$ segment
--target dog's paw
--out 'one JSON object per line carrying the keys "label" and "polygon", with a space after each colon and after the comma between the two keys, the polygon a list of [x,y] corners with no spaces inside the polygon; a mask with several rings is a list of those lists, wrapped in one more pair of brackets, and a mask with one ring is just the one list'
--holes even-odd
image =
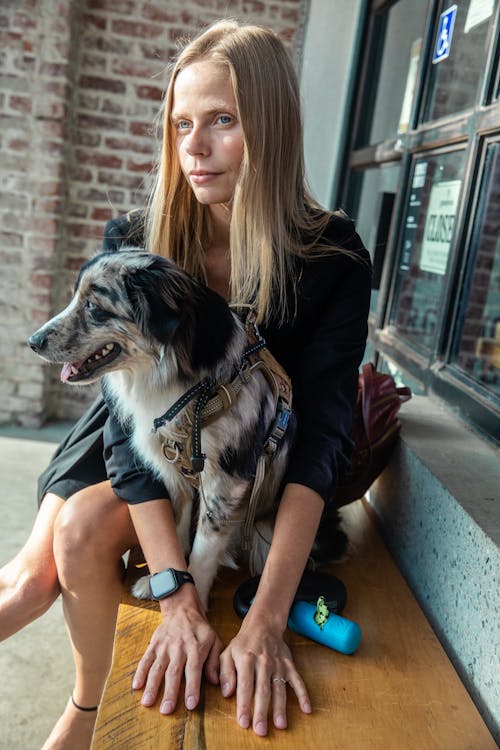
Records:
{"label": "dog's paw", "polygon": [[143,576],[136,581],[133,585],[131,589],[132,595],[139,599],[151,599],[151,595],[149,581],[149,576]]}

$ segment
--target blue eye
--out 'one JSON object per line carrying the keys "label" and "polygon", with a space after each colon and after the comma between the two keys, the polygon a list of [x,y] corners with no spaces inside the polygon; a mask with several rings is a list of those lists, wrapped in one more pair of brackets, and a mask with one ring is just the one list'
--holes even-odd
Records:
{"label": "blue eye", "polygon": [[218,121],[223,125],[225,125],[230,124],[233,120],[234,119],[230,116],[225,114],[218,116]]}

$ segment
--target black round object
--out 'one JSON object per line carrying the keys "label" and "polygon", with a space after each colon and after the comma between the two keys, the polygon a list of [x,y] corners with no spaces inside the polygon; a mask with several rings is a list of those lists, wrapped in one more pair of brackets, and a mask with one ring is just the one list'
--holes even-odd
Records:
{"label": "black round object", "polygon": [[[346,588],[342,581],[334,576],[319,572],[306,571],[303,575],[293,602],[304,601],[315,604],[320,595],[324,597],[326,605],[330,611],[339,615],[345,607],[347,596]],[[260,581],[260,576],[256,576],[242,583],[235,592],[233,599],[233,606],[236,613],[243,618],[246,614],[255,595]]]}

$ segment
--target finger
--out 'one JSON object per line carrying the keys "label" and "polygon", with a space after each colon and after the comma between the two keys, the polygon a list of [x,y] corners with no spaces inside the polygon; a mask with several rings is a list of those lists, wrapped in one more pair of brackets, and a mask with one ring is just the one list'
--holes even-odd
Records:
{"label": "finger", "polygon": [[311,713],[312,711],[311,702],[305,683],[297,672],[295,672],[289,677],[288,682],[294,691],[296,695],[300,708],[303,713]]}
{"label": "finger", "polygon": [[147,706],[151,706],[155,703],[159,689],[165,675],[166,665],[158,656],[150,667],[148,672],[144,692],[141,701],[142,705]]}
{"label": "finger", "polygon": [[133,690],[142,688],[146,680],[149,671],[156,658],[154,651],[148,648],[140,660],[133,678],[132,685]]}
{"label": "finger", "polygon": [[254,664],[252,659],[246,659],[237,669],[236,699],[237,707],[237,719],[239,726],[245,729],[249,727],[251,722],[251,704],[254,687]]}
{"label": "finger", "polygon": [[253,726],[254,732],[261,737],[267,734],[268,723],[267,719],[269,706],[271,698],[271,678],[268,669],[260,669],[257,674],[255,689],[254,703]]}
{"label": "finger", "polygon": [[220,660],[221,654],[223,647],[222,641],[217,638],[210,651],[205,664],[205,674],[210,683],[215,685],[219,684]]}
{"label": "finger", "polygon": [[160,714],[170,714],[175,710],[181,682],[184,670],[184,662],[179,660],[173,660],[172,658],[165,673],[165,687],[163,699],[160,708]]}
{"label": "finger", "polygon": [[219,679],[221,687],[221,692],[224,697],[229,697],[234,694],[236,687],[236,671],[233,659],[230,651],[227,648],[220,656],[220,668]]}
{"label": "finger", "polygon": [[279,676],[273,676],[271,684],[273,709],[273,724],[278,729],[287,729],[287,724],[286,708],[287,702],[287,681],[283,678]]}
{"label": "finger", "polygon": [[185,705],[187,709],[192,710],[198,705],[200,693],[200,686],[204,660],[203,653],[197,650],[191,649],[187,659],[185,670]]}

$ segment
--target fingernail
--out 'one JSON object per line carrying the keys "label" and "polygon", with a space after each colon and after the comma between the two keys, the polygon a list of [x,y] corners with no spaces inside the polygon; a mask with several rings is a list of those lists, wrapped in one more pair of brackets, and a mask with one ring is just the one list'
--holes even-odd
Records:
{"label": "fingernail", "polygon": [[227,682],[223,684],[221,689],[222,691],[223,696],[225,697],[229,696],[231,690],[231,686],[229,682]]}
{"label": "fingernail", "polygon": [[145,691],[140,702],[144,705],[150,705],[154,702],[155,698],[152,692]]}
{"label": "fingernail", "polygon": [[196,700],[194,696],[189,696],[186,700],[186,705],[187,709],[191,710],[195,708],[196,706]]}
{"label": "fingernail", "polygon": [[308,701],[304,701],[302,704],[302,711],[306,713],[310,713],[312,712],[312,708],[310,703]]}
{"label": "fingernail", "polygon": [[239,717],[239,724],[241,728],[247,729],[250,725],[250,717],[244,714]]}
{"label": "fingernail", "polygon": [[287,721],[286,716],[282,715],[278,715],[275,720],[275,724],[276,728],[281,729],[286,729],[287,727]]}
{"label": "fingernail", "polygon": [[134,678],[132,682],[132,689],[138,689],[140,686],[140,681],[138,678]]}
{"label": "fingernail", "polygon": [[255,728],[255,732],[260,736],[265,736],[267,733],[267,726],[265,722],[261,721],[260,721],[256,724]]}
{"label": "fingernail", "polygon": [[161,703],[160,709],[160,713],[163,714],[167,714],[171,713],[174,709],[174,705],[173,701],[169,700],[166,700]]}

